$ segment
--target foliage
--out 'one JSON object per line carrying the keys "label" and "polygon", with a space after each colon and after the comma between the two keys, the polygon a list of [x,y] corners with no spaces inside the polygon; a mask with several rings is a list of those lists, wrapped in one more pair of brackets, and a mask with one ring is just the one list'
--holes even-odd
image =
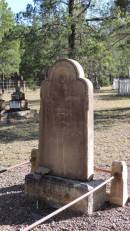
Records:
{"label": "foliage", "polygon": [[10,35],[14,29],[15,25],[14,17],[11,11],[8,7],[8,4],[3,0],[1,0],[0,3],[0,16],[1,14],[0,23],[0,76],[2,76],[2,78],[6,78],[10,77],[13,73],[18,72],[19,72],[20,54],[19,50],[20,48],[20,43],[19,39],[11,39],[10,41]]}
{"label": "foliage", "polygon": [[0,73],[4,75],[5,77],[9,77],[12,74],[16,72],[19,72],[19,68],[20,58],[18,54],[19,54],[19,41],[15,40],[17,41],[8,41],[2,40],[2,42],[0,44],[0,61],[1,59],[0,68]]}
{"label": "foliage", "polygon": [[[35,80],[45,78],[48,67],[54,63],[56,59],[67,57],[76,59],[82,64],[85,71],[86,77],[88,77],[94,82],[99,83],[102,85],[109,84],[112,77],[119,76],[127,76],[128,68],[130,65],[130,42],[130,15],[127,13],[128,5],[122,5],[121,1],[107,0],[107,2],[95,0],[63,0],[34,0],[34,5],[28,4],[25,12],[19,12],[16,16],[16,20],[17,24],[15,26],[11,12],[7,14],[10,19],[10,29],[3,33],[4,39],[2,38],[0,49],[5,46],[8,52],[5,52],[6,59],[3,58],[8,65],[12,62],[14,66],[4,69],[4,71],[8,76],[19,69],[20,74],[24,76],[24,79]],[[6,12],[10,12],[6,4]],[[17,57],[15,61],[13,61],[13,56]],[[124,4],[128,3],[124,0]],[[0,56],[4,54],[4,50]],[[2,69],[0,66],[0,72]],[[16,53],[14,54],[14,49]]]}
{"label": "foliage", "polygon": [[13,17],[13,15],[11,11],[8,7],[8,4],[4,1],[6,0],[0,0],[0,43],[5,33],[9,31],[10,28],[12,28],[14,22]]}

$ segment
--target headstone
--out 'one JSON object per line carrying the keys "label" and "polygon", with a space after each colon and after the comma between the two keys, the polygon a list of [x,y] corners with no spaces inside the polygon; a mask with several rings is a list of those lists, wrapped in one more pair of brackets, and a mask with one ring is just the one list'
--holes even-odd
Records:
{"label": "headstone", "polygon": [[39,152],[39,156],[38,163],[39,167],[46,167],[50,169],[53,175],[74,179],[87,180],[91,179],[93,175],[93,89],[92,85],[90,81],[84,77],[84,72],[80,64],[73,60],[66,60],[59,60],[50,70],[48,74],[48,79],[44,81],[44,82],[41,88],[41,97],[40,120],[40,129]]}
{"label": "headstone", "polygon": [[[42,201],[45,206],[46,202],[50,207],[58,208],[66,204],[88,192],[102,183],[103,180],[92,179],[94,173],[93,166],[94,162],[93,143],[93,88],[90,80],[85,79],[83,70],[80,64],[76,61],[67,59],[57,61],[48,73],[48,79],[44,81],[41,90],[40,115],[40,119],[39,150],[33,150],[31,156],[31,172],[25,178],[25,193],[30,196]],[[104,203],[106,199],[106,186],[104,185],[103,187],[71,208],[72,210],[84,213],[91,213],[101,207]]]}
{"label": "headstone", "polygon": [[9,105],[7,109],[6,110],[6,116],[7,114],[6,121],[9,123],[13,123],[19,120],[20,121],[21,119],[21,121],[33,118],[36,116],[36,110],[30,110],[30,108],[28,106],[28,101],[25,97],[25,93],[21,90],[20,83],[21,82],[18,82],[15,87],[15,91],[11,94],[11,100],[9,101]]}
{"label": "headstone", "polygon": [[16,91],[12,93],[11,97],[10,106],[10,110],[27,110],[28,108],[28,102],[25,98],[25,94],[21,91],[19,86],[16,86],[15,90]]}

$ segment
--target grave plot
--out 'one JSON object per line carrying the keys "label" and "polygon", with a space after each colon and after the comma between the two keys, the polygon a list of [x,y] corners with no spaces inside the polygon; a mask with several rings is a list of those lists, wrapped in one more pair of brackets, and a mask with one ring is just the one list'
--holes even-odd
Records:
{"label": "grave plot", "polygon": [[[46,113],[46,107],[42,109],[45,113],[41,114],[40,125],[41,130],[40,135],[39,144],[40,150],[33,149],[31,163],[32,163],[31,170],[26,166],[22,166],[16,170],[10,169],[1,175],[2,177],[1,185],[5,186],[1,190],[1,200],[0,200],[2,211],[1,209],[2,214],[1,218],[2,230],[6,227],[6,229],[13,230],[23,229],[24,230],[31,230],[26,226],[28,225],[52,212],[53,210],[45,209],[40,202],[40,193],[42,189],[42,195],[46,195],[43,186],[47,179],[52,179],[56,178],[60,180],[58,186],[60,190],[64,180],[68,182],[70,189],[78,189],[78,184],[85,185],[87,180],[88,185],[95,181],[98,182],[99,178],[93,177],[94,170],[93,156],[90,156],[91,161],[86,157],[80,166],[80,159],[78,159],[78,165],[81,170],[77,173],[82,173],[82,164],[84,164],[86,170],[85,175],[77,174],[74,168],[66,172],[63,160],[64,148],[63,135],[64,127],[66,126],[68,117],[63,109],[68,109],[64,103],[65,99],[65,93],[64,89],[65,81],[61,81],[60,86],[59,83],[56,84],[57,90],[54,98],[52,93],[52,100],[54,104],[54,108],[56,111],[55,116],[51,116]],[[91,217],[80,214],[81,211],[76,209],[72,212],[68,211],[50,221],[48,227],[48,223],[37,227],[36,230],[75,230],[78,228],[82,230],[86,230],[86,226],[90,230],[97,230],[97,228],[104,231],[104,228],[119,229],[119,227],[126,230],[129,230],[129,222],[124,225],[125,224],[116,221],[120,219],[120,215],[124,212],[125,216],[122,217],[122,221],[129,220],[129,204],[124,208],[117,208],[113,206],[107,206],[108,211],[106,210],[102,211],[101,208],[98,212],[94,212]],[[112,203],[116,203],[122,205],[124,205],[127,199],[127,174],[124,162],[116,162],[113,165],[113,176],[108,176],[108,181],[113,181],[110,198]],[[55,140],[58,136],[52,136],[53,132],[58,134],[59,139],[58,140],[63,142],[58,142],[59,148],[61,154],[61,163],[58,170],[55,167],[59,159],[52,162],[51,150],[54,151],[54,155],[57,153],[55,148],[49,150],[48,137],[52,137]],[[82,109],[81,112],[81,121],[87,122],[87,119],[91,117],[91,112],[89,116],[89,109],[92,104],[88,98],[87,102],[89,106],[85,107],[82,114]],[[84,205],[84,207],[80,204],[78,208],[85,208],[92,203],[91,208],[97,200],[99,202],[99,194],[103,199],[103,191],[98,192],[98,199],[95,200],[93,195]],[[25,196],[23,186],[25,174],[27,174],[26,179],[25,191],[30,195],[34,193],[38,195],[38,198],[34,199],[30,202]],[[74,118],[70,121],[74,124],[78,125],[75,115],[72,110],[69,118]],[[84,149],[84,142],[81,146],[81,150],[86,151],[84,157],[89,156],[89,145],[86,146],[87,150]],[[58,107],[56,107],[55,100],[57,101],[59,92],[61,92],[61,102],[58,103]],[[47,123],[44,123],[46,117],[46,122],[48,122],[48,126],[46,131],[48,131],[47,138],[44,132],[44,127]],[[82,134],[88,135],[82,137],[83,141],[86,137],[89,144],[89,131]],[[82,130],[90,130],[90,134],[93,134],[93,125]],[[70,132],[66,133],[70,135],[71,133],[75,136],[72,132],[74,127],[68,127]],[[82,129],[85,123],[79,123],[79,130]],[[77,139],[77,143],[73,145],[76,151],[79,144]],[[50,155],[49,162],[44,150],[48,151],[48,156]],[[77,92],[79,86],[73,89],[72,93]],[[77,63],[69,61],[73,67],[74,64],[77,68]],[[42,98],[41,105],[45,103],[43,93]],[[44,165],[46,159],[46,165],[50,164],[52,169]],[[9,216],[5,219],[5,213],[9,212]],[[85,106],[81,104],[76,104],[81,108]],[[51,119],[53,122],[49,128],[49,122]],[[30,189],[28,186],[30,183],[34,186]],[[86,97],[87,95],[89,98],[89,90],[87,89]],[[75,94],[72,94],[72,99],[76,98]],[[115,215],[117,220],[113,220],[114,213]],[[77,195],[71,194],[75,197],[70,200],[75,199]],[[90,187],[89,193],[91,194],[92,187]],[[52,69],[52,73],[55,73],[55,69]],[[63,74],[59,74],[60,78],[62,78]],[[76,108],[76,107],[72,100],[72,105]],[[83,97],[78,94],[79,99]],[[58,193],[63,192],[57,189]],[[59,196],[58,200],[61,201],[61,197]],[[56,142],[52,142],[54,147]],[[91,168],[89,174],[89,164]],[[68,195],[67,195],[67,202],[69,200]],[[67,95],[70,101],[71,97]],[[76,152],[76,157],[78,156],[78,152]],[[54,190],[51,195],[54,196]],[[86,113],[86,117],[84,116],[84,112]],[[67,146],[67,142],[65,142],[65,146]],[[83,163],[87,159],[88,162]],[[107,184],[103,180],[104,185]],[[68,163],[71,166],[70,160]],[[55,183],[54,179],[53,190]],[[68,221],[65,224],[64,220]],[[91,119],[89,123],[93,122]],[[54,126],[58,124],[57,128]],[[69,155],[68,159],[72,157]],[[73,165],[75,168],[75,161]],[[102,186],[100,182],[99,187]],[[17,215],[15,217],[13,212]],[[60,68],[63,70],[60,64]],[[70,152],[70,154],[74,152]],[[119,164],[117,168],[117,164]],[[104,176],[106,178],[105,173]]]}
{"label": "grave plot", "polygon": [[[54,211],[49,208],[42,208],[38,207],[37,201],[28,201],[25,196],[24,191],[24,182],[25,174],[28,174],[30,171],[30,166],[26,164],[22,166],[11,170],[0,175],[0,230],[7,231],[5,230],[16,231],[21,230],[25,228],[29,225]],[[129,231],[130,225],[129,221],[130,219],[130,202],[124,207],[118,207],[109,204],[105,204],[103,208],[95,212],[90,216],[80,214],[68,211],[63,212],[55,217],[35,228],[32,230],[48,230],[52,231],[59,230],[71,230],[75,231],[76,229],[81,230],[90,230],[97,231],[97,229],[102,231],[107,230],[124,230]],[[101,177],[105,179],[109,178],[110,174],[102,172],[98,172],[95,177],[99,178]],[[130,194],[130,187],[129,192]]]}
{"label": "grave plot", "polygon": [[[102,180],[93,180],[94,172],[94,143],[93,114],[93,87],[91,81],[84,78],[84,72],[82,66],[77,61],[68,59],[67,59],[57,61],[49,71],[47,80],[44,81],[41,90],[40,115],[40,121],[39,148],[34,155],[34,151],[32,158],[33,165],[31,173],[25,177],[25,191],[28,196],[37,198],[55,208],[58,208],[72,201],[76,198],[82,196],[85,192],[89,192],[90,190],[95,188],[102,183]],[[106,188],[105,185],[90,197],[72,207],[72,209],[85,213],[91,213],[102,206],[106,199]]]}

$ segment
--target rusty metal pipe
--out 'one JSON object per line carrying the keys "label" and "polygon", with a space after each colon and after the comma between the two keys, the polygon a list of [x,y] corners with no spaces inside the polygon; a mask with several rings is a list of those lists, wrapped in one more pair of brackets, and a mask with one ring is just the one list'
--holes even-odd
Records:
{"label": "rusty metal pipe", "polygon": [[24,165],[27,164],[31,163],[29,162],[31,161],[25,161],[27,162],[23,162],[19,164],[6,168],[1,170],[0,173],[1,174],[5,172],[13,169]]}
{"label": "rusty metal pipe", "polygon": [[111,173],[111,170],[104,169],[95,167],[94,170],[96,171],[108,173]]}

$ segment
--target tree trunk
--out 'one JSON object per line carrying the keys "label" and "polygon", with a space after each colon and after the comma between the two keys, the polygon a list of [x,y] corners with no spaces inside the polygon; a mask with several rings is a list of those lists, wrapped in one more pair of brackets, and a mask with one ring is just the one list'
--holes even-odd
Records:
{"label": "tree trunk", "polygon": [[[71,32],[68,37],[68,41],[69,53],[69,58],[74,58],[75,45],[76,29],[76,24],[73,22],[72,21],[71,28]],[[74,11],[75,0],[69,0],[68,6],[69,10],[69,16],[73,21]]]}

